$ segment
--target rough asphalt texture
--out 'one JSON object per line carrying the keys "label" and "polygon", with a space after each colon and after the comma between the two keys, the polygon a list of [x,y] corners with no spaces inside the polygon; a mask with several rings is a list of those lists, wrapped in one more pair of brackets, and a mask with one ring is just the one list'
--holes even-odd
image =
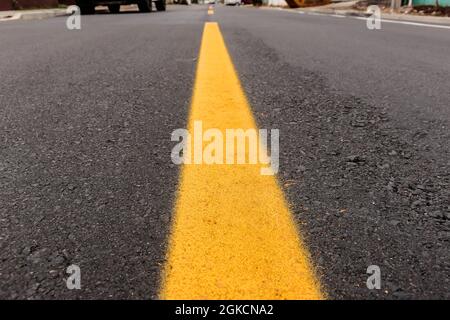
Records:
{"label": "rough asphalt texture", "polygon": [[[330,298],[381,298],[400,299],[423,298],[450,298],[450,157],[449,153],[450,87],[448,52],[450,33],[445,30],[390,24],[383,25],[380,31],[367,31],[364,21],[321,16],[298,15],[286,12],[217,6],[215,16],[207,16],[205,6],[170,6],[167,13],[103,15],[84,17],[81,31],[66,31],[64,18],[0,24],[0,298],[10,299],[99,298],[156,298],[179,170],[170,161],[170,132],[185,126],[203,25],[204,21],[218,21],[260,127],[281,129],[281,170],[279,178],[304,233],[320,277]],[[82,272],[82,290],[67,290],[64,281],[66,267],[73,263],[80,265]],[[382,290],[366,289],[367,267],[374,264],[382,269]]]}
{"label": "rough asphalt texture", "polygon": [[[365,29],[365,21],[330,17],[304,16],[264,10],[235,10],[226,8],[217,12],[217,17],[260,126],[266,128],[279,128],[281,139],[280,180],[307,237],[312,256],[330,298],[377,298],[400,299],[423,298],[449,298],[450,290],[450,148],[449,137],[450,103],[449,79],[450,65],[447,54],[450,32],[385,24],[380,32],[373,32]],[[379,265],[382,275],[382,290],[368,290],[366,286],[368,265]]]}
{"label": "rough asphalt texture", "polygon": [[[172,164],[170,134],[175,129],[185,126],[205,10],[172,10],[166,13],[83,16],[81,31],[67,31],[64,18],[40,21],[0,24],[0,72],[1,76],[0,117],[1,138],[0,147],[0,203],[1,237],[0,298],[155,298],[158,289],[159,273],[165,254],[165,246],[171,210],[178,179],[178,168]],[[68,290],[63,279],[67,277],[64,269],[72,263],[80,265],[82,276],[82,290]]]}

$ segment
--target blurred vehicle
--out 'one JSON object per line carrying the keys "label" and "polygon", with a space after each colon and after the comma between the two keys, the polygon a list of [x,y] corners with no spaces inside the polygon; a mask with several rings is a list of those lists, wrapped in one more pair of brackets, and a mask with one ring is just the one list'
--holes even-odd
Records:
{"label": "blurred vehicle", "polygon": [[95,14],[95,5],[106,5],[111,13],[116,13],[120,12],[120,6],[123,5],[137,4],[140,12],[152,12],[152,2],[155,2],[155,4],[157,11],[166,11],[166,0],[76,0],[76,5],[80,7],[81,14]]}
{"label": "blurred vehicle", "polygon": [[241,0],[224,0],[224,4],[227,5],[239,5],[241,4]]}

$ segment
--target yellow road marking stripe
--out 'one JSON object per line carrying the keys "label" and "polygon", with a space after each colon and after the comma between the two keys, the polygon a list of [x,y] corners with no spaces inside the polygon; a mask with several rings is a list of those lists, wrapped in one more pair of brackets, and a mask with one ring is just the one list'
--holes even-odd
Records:
{"label": "yellow road marking stripe", "polygon": [[[160,295],[161,299],[320,299],[324,298],[308,257],[308,253],[301,239],[281,190],[274,176],[264,176],[260,174],[261,165],[219,165],[193,164],[183,165],[171,235]],[[205,24],[196,77],[188,129],[192,133],[194,121],[202,120],[204,129],[219,128],[224,134],[226,128],[256,129],[256,125],[221,34],[218,24],[210,22]]]}

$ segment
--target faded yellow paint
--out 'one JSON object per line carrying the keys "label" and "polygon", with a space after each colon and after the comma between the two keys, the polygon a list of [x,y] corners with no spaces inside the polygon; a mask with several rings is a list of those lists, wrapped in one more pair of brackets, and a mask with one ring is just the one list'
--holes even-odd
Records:
{"label": "faded yellow paint", "polygon": [[[309,255],[301,239],[281,190],[274,176],[264,176],[260,174],[261,165],[219,165],[193,164],[183,166],[171,235],[160,295],[161,299],[320,299],[324,297],[309,260]],[[206,23],[204,30],[197,71],[188,129],[192,132],[194,120],[202,120],[204,129],[219,128],[225,136],[225,128],[256,129],[256,124],[227,50],[217,23]]]}

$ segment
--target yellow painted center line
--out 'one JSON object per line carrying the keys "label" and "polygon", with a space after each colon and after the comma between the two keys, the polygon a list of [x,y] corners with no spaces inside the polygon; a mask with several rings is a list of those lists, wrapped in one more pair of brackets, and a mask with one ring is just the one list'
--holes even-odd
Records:
{"label": "yellow painted center line", "polygon": [[[182,170],[166,264],[164,270],[160,294],[161,299],[320,299],[324,298],[310,262],[308,252],[300,236],[275,176],[260,174],[261,164],[184,164]],[[256,124],[221,34],[218,24],[211,22],[205,24],[196,77],[188,129],[192,133],[194,121],[202,120],[204,129],[217,128],[223,132],[228,128],[256,129]]]}

